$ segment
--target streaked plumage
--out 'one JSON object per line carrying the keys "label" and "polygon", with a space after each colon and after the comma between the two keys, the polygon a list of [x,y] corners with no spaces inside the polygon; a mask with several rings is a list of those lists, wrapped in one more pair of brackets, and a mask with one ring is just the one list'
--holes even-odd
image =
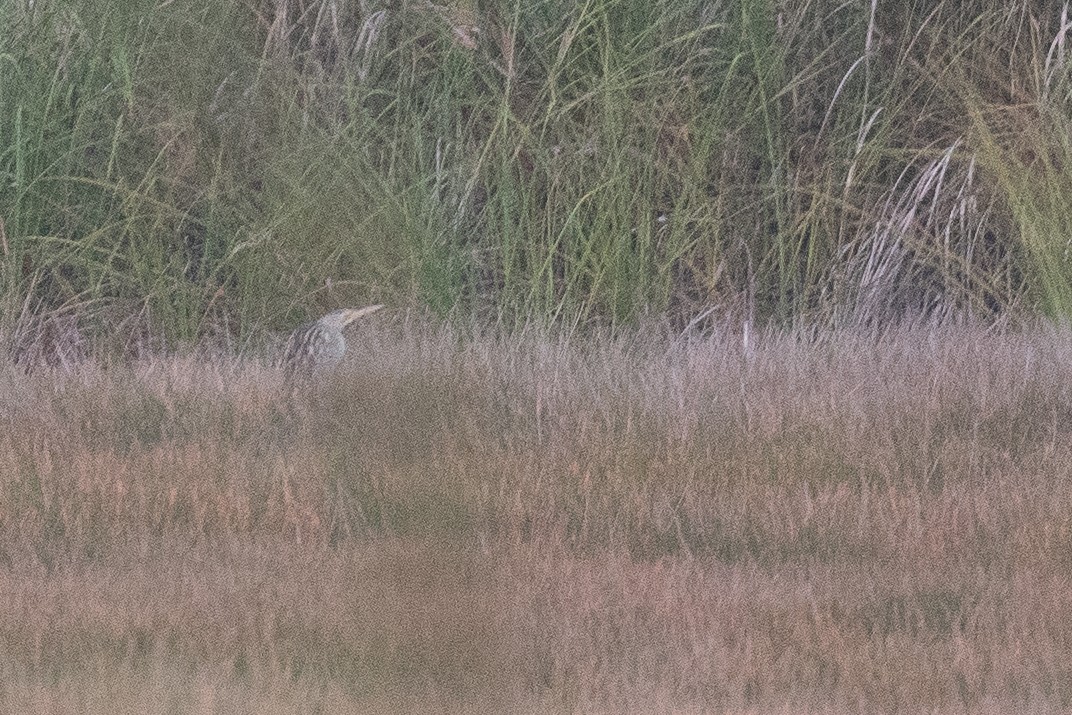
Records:
{"label": "streaked plumage", "polygon": [[283,366],[288,374],[299,373],[308,373],[335,365],[341,360],[346,351],[345,328],[354,321],[381,309],[384,305],[374,305],[359,309],[340,309],[329,313],[316,321],[302,325],[293,331],[285,347],[283,358]]}

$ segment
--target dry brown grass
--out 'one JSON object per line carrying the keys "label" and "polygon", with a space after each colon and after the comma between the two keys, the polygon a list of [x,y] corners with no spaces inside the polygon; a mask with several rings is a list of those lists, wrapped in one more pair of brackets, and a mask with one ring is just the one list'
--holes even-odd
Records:
{"label": "dry brown grass", "polygon": [[177,358],[49,376],[0,369],[0,711],[173,713],[390,712],[1059,712],[1072,708],[1072,340],[1065,334],[992,335],[973,330],[907,331],[882,338],[766,336],[747,355],[732,336],[690,342],[649,336],[615,340],[462,338],[445,329],[398,324],[368,328],[342,371],[299,396],[290,396],[280,373],[255,362]]}

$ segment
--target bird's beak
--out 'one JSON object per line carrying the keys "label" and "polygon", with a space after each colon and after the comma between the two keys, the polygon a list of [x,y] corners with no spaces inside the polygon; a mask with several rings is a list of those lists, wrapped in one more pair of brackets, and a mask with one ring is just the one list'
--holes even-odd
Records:
{"label": "bird's beak", "polygon": [[344,326],[347,325],[360,318],[375,312],[386,306],[379,304],[358,309],[352,309],[347,311],[344,322]]}

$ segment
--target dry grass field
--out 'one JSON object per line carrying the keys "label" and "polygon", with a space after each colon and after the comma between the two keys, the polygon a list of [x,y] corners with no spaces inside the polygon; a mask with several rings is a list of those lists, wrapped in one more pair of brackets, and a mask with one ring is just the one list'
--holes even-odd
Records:
{"label": "dry grass field", "polygon": [[1067,712],[1072,706],[1072,336],[1057,331],[1002,335],[975,329],[907,330],[878,337],[762,335],[746,350],[732,333],[692,341],[649,334],[629,338],[465,337],[441,327],[401,322],[365,326],[342,367],[331,378],[292,392],[267,362],[174,357],[128,365],[89,364],[62,375],[0,369],[0,711],[15,713],[307,713],[515,712],[942,713]]}

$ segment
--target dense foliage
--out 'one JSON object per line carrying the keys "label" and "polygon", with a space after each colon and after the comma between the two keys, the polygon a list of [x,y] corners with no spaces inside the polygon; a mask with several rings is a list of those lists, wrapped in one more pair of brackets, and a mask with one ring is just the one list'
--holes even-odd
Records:
{"label": "dense foliage", "polygon": [[173,342],[215,336],[244,342],[329,308],[372,300],[494,321],[629,325],[644,315],[664,316],[679,327],[711,317],[788,324],[881,324],[918,317],[1072,316],[1070,82],[1065,43],[1069,19],[1054,2],[823,3],[806,0],[452,2],[140,0],[3,0],[0,9],[0,187],[3,322],[15,335],[111,335],[126,345],[152,335]]}

